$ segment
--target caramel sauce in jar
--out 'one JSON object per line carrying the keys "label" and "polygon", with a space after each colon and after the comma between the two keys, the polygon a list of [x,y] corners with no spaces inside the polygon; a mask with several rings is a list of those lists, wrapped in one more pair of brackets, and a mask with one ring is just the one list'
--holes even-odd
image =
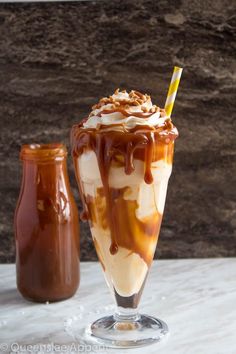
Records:
{"label": "caramel sauce in jar", "polygon": [[23,174],[20,194],[16,208],[14,225],[15,229],[17,286],[20,293],[27,299],[38,302],[57,301],[69,298],[75,293],[78,287],[80,278],[79,267],[79,225],[77,208],[70,187],[66,164],[67,154],[66,147],[62,144],[41,144],[22,145],[20,157],[23,162]]}

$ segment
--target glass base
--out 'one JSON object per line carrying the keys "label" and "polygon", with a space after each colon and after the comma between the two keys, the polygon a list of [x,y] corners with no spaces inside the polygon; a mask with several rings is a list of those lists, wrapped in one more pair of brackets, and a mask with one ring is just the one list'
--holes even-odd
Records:
{"label": "glass base", "polygon": [[168,333],[168,327],[166,323],[159,319],[146,315],[138,315],[134,318],[130,320],[126,319],[123,319],[116,315],[108,316],[99,319],[90,325],[86,332],[87,336],[97,343],[103,345],[107,347],[116,348],[131,348],[145,346],[153,343],[158,342],[164,338]]}

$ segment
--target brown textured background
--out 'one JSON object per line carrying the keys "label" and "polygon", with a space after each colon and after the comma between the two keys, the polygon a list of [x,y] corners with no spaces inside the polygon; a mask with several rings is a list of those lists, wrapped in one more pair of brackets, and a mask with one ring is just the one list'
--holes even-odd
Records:
{"label": "brown textured background", "polygon": [[[100,97],[111,93],[117,87],[130,89],[134,88],[151,94],[155,103],[163,107],[174,63],[185,67],[173,115],[173,119],[181,134],[176,145],[175,164],[168,191],[167,201],[157,254],[161,258],[236,256],[236,119],[235,115],[236,47],[236,3],[232,0],[152,0],[120,1],[111,1],[35,4],[0,4],[0,118],[1,124],[0,229],[0,262],[14,261],[13,216],[21,179],[21,166],[18,160],[19,149],[22,143],[37,142],[62,141],[68,145],[70,127],[88,113],[92,104]],[[82,224],[81,229],[82,260],[96,259],[87,224]],[[69,168],[74,195],[78,197],[70,159]]]}

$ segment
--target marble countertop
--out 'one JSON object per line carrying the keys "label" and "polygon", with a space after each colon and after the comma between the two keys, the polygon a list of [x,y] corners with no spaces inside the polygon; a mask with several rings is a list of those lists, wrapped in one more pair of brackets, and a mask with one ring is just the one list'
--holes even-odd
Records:
{"label": "marble countertop", "polygon": [[[48,353],[53,348],[52,352],[69,353],[93,352],[100,353],[114,353],[121,354],[125,353],[192,354],[236,354],[236,308],[235,304],[236,296],[236,258],[220,259],[168,260],[154,261],[140,305],[140,312],[157,316],[167,322],[170,330],[170,335],[163,343],[159,343],[138,349],[118,350],[111,349],[107,350],[90,346],[85,341],[83,335],[85,326],[91,321],[107,313],[112,313],[114,307],[99,264],[95,262],[81,263],[81,286],[74,297],[66,301],[55,303],[37,304],[26,301],[17,292],[15,282],[15,265],[0,265],[0,353],[27,353],[31,352]],[[34,345],[33,350],[29,345]]]}

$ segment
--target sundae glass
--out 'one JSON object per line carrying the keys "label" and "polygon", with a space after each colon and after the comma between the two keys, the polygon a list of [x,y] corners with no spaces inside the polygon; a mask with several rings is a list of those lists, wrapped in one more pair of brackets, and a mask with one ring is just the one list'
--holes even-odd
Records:
{"label": "sundae glass", "polygon": [[174,142],[178,135],[177,130],[166,111],[153,104],[149,95],[133,90],[128,92],[117,89],[113,95],[101,99],[97,104],[93,106],[90,115],[72,128],[71,137],[74,166],[83,207],[82,220],[88,220],[95,248],[107,282],[117,306],[115,314],[98,319],[89,327],[89,334],[99,343],[112,347],[126,348],[145,345],[162,339],[168,332],[168,327],[163,321],[152,316],[139,314],[138,307],[140,299],[148,273],[152,263],[159,235],[164,208],[168,182],[172,169]]}

